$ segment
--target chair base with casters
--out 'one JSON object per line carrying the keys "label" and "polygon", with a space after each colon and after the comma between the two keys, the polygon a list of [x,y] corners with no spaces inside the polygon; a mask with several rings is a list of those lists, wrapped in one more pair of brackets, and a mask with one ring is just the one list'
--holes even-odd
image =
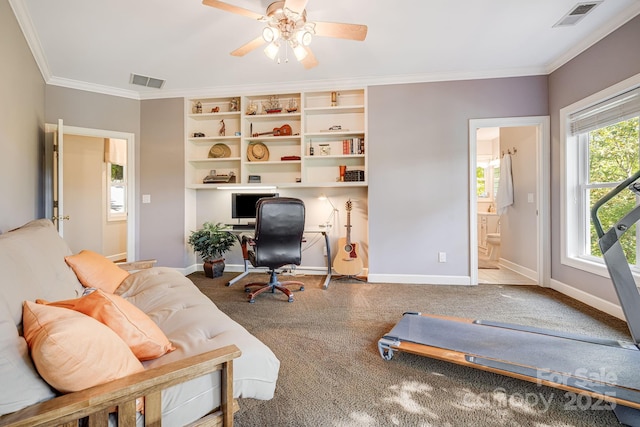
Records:
{"label": "chair base with casters", "polygon": [[[248,297],[248,301],[251,303],[255,303],[255,297],[260,294],[269,291],[274,294],[276,290],[278,290],[284,293],[288,298],[288,302],[294,302],[292,291],[285,286],[299,285],[299,291],[304,291],[304,283],[297,281],[290,281],[278,282],[277,274],[275,270],[269,270],[270,278],[268,283],[251,283],[245,285],[245,292],[251,292]],[[254,287],[258,287],[258,289],[252,292],[250,291]]]}

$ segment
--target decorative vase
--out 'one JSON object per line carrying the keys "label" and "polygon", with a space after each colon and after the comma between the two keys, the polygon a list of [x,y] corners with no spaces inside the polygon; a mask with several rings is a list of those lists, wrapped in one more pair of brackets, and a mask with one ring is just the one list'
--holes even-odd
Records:
{"label": "decorative vase", "polygon": [[223,258],[210,261],[206,261],[203,263],[203,267],[206,277],[210,278],[214,278],[221,277],[224,271],[225,265],[225,259]]}

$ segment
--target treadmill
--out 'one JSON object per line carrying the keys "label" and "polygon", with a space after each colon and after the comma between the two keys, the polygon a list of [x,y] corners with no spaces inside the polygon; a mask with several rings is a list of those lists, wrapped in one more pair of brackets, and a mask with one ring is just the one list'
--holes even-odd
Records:
{"label": "treadmill", "polygon": [[597,338],[533,327],[483,320],[476,320],[407,312],[395,326],[377,342],[380,354],[384,360],[391,360],[395,351],[407,352],[500,374],[588,396],[596,402],[608,402],[621,424],[640,427],[640,296],[620,242],[620,237],[640,219],[640,206],[635,207],[621,218],[605,233],[598,217],[598,210],[619,193],[629,190],[640,196],[640,170],[595,203],[591,211],[592,220],[599,238],[599,244],[632,337],[631,342]]}

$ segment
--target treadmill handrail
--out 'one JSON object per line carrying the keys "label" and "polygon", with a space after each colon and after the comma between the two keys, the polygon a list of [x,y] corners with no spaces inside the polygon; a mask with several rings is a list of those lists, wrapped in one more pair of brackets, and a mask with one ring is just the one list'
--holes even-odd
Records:
{"label": "treadmill handrail", "polygon": [[640,177],[640,169],[596,202],[591,210],[591,216],[599,238],[598,244],[600,248],[622,310],[635,345],[640,348],[640,301],[640,295],[628,261],[624,253],[620,240],[623,234],[629,230],[631,226],[640,220],[640,205],[636,206],[617,220],[615,224],[605,233],[598,217],[598,211],[601,207],[615,196],[628,188],[636,194],[640,191],[640,187],[635,183]]}
{"label": "treadmill handrail", "polygon": [[599,209],[606,203],[618,194],[629,187],[633,183],[640,178],[640,170],[639,170],[624,181],[600,199],[595,203],[591,210],[591,216],[594,226],[599,238],[603,237],[605,233],[603,230],[601,222],[599,219],[598,214]]}

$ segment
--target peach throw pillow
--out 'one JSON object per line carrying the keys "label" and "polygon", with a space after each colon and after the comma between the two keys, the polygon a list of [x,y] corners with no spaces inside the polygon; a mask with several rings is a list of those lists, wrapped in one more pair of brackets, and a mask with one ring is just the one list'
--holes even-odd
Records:
{"label": "peach throw pillow", "polygon": [[143,371],[143,366],[124,342],[111,329],[92,318],[81,313],[63,308],[37,304],[26,300],[23,305],[23,316],[24,336],[30,348],[31,356],[40,375],[54,388],[63,393],[78,391],[132,374]]}
{"label": "peach throw pillow", "polygon": [[99,289],[80,298],[54,302],[48,302],[41,300],[36,300],[37,303],[74,310],[90,316],[104,324],[114,331],[129,347],[140,361],[154,359],[176,349],[162,331],[144,312],[128,301],[118,295],[109,294]]}
{"label": "peach throw pillow", "polygon": [[82,285],[86,287],[101,289],[112,294],[130,273],[120,268],[114,263],[102,255],[89,250],[81,250],[78,254],[67,256],[65,258],[66,263],[72,268]]}

